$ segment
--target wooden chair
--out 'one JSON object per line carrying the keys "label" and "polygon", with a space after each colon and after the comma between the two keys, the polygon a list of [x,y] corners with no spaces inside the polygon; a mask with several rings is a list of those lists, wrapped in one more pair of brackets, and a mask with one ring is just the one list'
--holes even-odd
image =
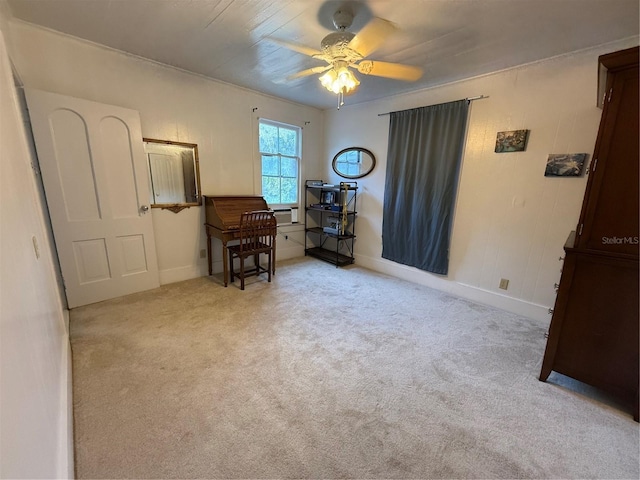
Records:
{"label": "wooden chair", "polygon": [[[230,270],[230,280],[232,284],[236,275],[241,281],[241,290],[244,290],[246,277],[268,273],[268,282],[271,282],[272,264],[274,258],[275,240],[277,232],[277,224],[273,211],[262,210],[242,213],[240,221],[239,238],[239,244],[228,246]],[[265,252],[268,257],[268,264],[267,268],[260,266],[260,256]],[[254,257],[254,266],[247,269],[244,262],[250,257]],[[239,258],[240,272],[234,272],[234,258]]]}

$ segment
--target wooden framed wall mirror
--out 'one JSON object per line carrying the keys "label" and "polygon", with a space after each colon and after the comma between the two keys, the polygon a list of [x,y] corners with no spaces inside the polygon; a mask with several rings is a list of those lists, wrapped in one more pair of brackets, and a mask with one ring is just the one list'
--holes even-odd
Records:
{"label": "wooden framed wall mirror", "polygon": [[376,159],[372,152],[362,147],[351,147],[342,150],[335,155],[333,159],[332,166],[333,170],[341,177],[351,179],[355,179],[363,177],[367,175],[372,171],[376,164]]}
{"label": "wooden framed wall mirror", "polygon": [[197,144],[143,138],[145,153],[147,157],[149,180],[150,185],[151,207],[168,209],[175,213],[179,213],[182,209],[201,205],[201,192]]}

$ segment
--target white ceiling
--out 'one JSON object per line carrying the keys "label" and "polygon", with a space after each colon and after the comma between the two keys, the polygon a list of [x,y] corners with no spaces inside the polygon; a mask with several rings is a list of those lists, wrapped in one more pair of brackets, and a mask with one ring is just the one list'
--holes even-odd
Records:
{"label": "white ceiling", "polygon": [[419,81],[411,83],[358,74],[361,84],[357,92],[346,99],[348,104],[364,102],[403,92],[451,82],[638,35],[639,31],[639,0],[401,0],[335,1],[303,0],[8,0],[13,17],[209,77],[323,109],[336,107],[336,96],[320,87],[317,75],[292,81],[283,80],[289,75],[324,63],[265,40],[269,36],[319,49],[321,39],[333,31],[332,14],[341,6],[348,5],[356,15],[350,31],[357,33],[373,15],[392,21],[400,28],[380,49],[370,55],[369,59],[422,66],[425,73]]}

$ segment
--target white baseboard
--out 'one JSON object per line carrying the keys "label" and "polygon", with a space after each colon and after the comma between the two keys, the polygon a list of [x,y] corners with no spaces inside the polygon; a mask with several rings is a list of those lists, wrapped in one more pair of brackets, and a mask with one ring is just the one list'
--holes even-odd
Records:
{"label": "white baseboard", "polygon": [[548,307],[536,304],[519,299],[510,297],[469,285],[449,280],[417,270],[411,267],[395,263],[381,258],[379,259],[356,254],[356,264],[372,270],[452,294],[472,301],[491,306],[536,320],[548,325],[551,318],[548,312]]}
{"label": "white baseboard", "polygon": [[292,247],[282,248],[283,249],[278,248],[276,256],[276,262],[293,258],[304,256],[304,246],[301,245],[291,246]]}
{"label": "white baseboard", "polygon": [[75,475],[74,460],[74,435],[73,412],[73,389],[72,366],[72,354],[68,331],[69,319],[69,310],[64,308],[63,312],[64,322],[67,327],[62,342],[63,347],[62,349],[60,375],[60,405],[58,453],[58,478],[64,478],[73,479]]}
{"label": "white baseboard", "polygon": [[[182,281],[208,275],[207,265],[205,264],[192,265],[170,269],[162,270],[159,273],[160,284],[163,285]],[[216,262],[220,264],[220,271],[222,271],[222,262]]]}

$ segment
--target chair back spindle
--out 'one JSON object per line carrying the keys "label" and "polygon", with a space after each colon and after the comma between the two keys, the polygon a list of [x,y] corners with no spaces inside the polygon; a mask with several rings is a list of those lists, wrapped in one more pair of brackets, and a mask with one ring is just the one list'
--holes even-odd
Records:
{"label": "chair back spindle", "polygon": [[[239,234],[239,244],[228,247],[231,269],[230,271],[231,283],[236,275],[241,279],[241,289],[244,290],[244,280],[246,276],[268,273],[268,281],[271,281],[273,253],[277,231],[277,223],[273,211],[262,210],[258,211],[246,212],[241,215]],[[262,267],[259,262],[259,255],[265,252],[268,256],[268,268]],[[244,263],[249,256],[253,256],[255,265],[252,269],[246,269]],[[233,258],[239,258],[240,264],[240,272],[236,273],[233,267]]]}

